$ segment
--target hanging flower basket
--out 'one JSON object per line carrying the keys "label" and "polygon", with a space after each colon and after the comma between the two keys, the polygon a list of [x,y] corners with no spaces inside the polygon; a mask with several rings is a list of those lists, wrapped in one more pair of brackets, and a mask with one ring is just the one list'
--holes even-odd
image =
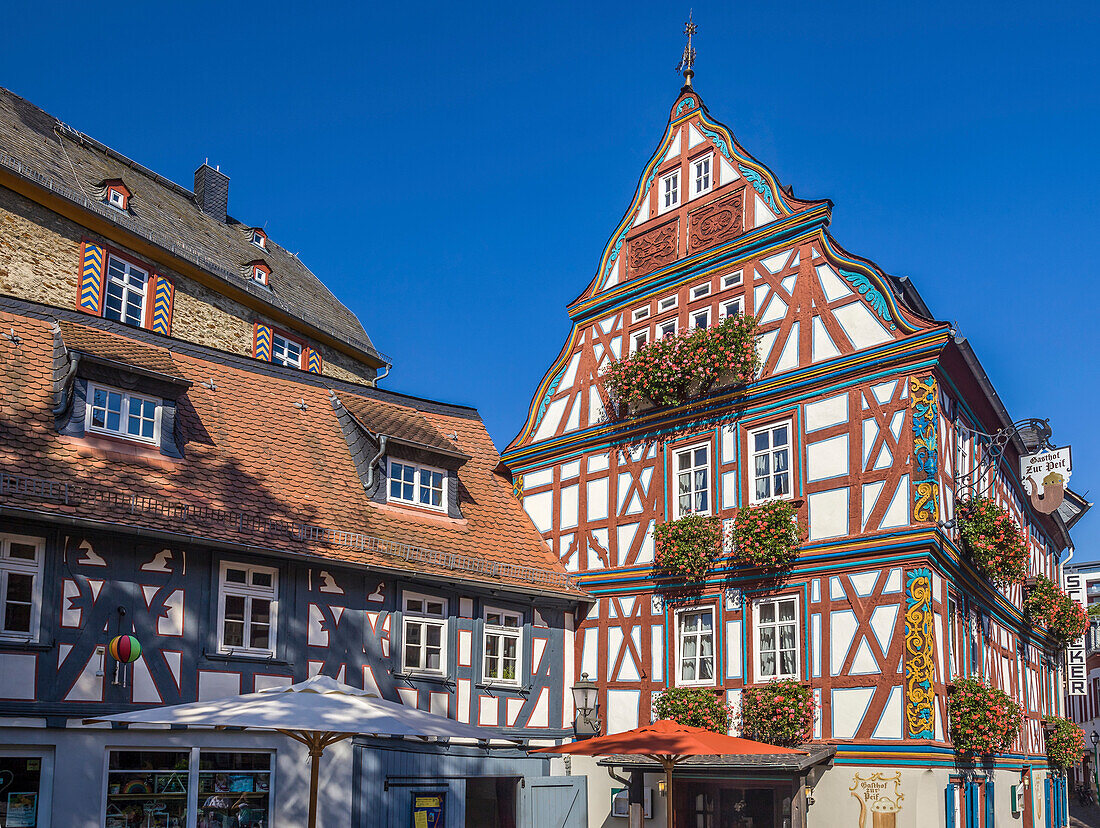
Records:
{"label": "hanging flower basket", "polygon": [[791,679],[773,681],[764,685],[747,688],[742,693],[740,720],[742,735],[747,738],[773,745],[789,746],[807,743],[812,739],[815,705],[811,689]]}
{"label": "hanging flower basket", "polygon": [[1019,733],[1022,724],[1023,714],[1020,705],[1004,692],[975,679],[957,678],[949,695],[948,703],[951,738],[956,752],[968,756],[986,755],[1002,752],[1009,748]]}
{"label": "hanging flower basket", "polygon": [[1027,544],[1020,528],[1011,515],[990,498],[971,497],[960,501],[956,505],[956,518],[963,544],[972,559],[989,579],[1007,584],[1018,583],[1027,578],[1029,559]]}
{"label": "hanging flower basket", "polygon": [[1051,580],[1043,576],[1036,576],[1034,584],[1027,589],[1024,600],[1024,611],[1031,621],[1044,627],[1059,643],[1063,645],[1083,635],[1089,627],[1088,614],[1084,608],[1065,593]]}
{"label": "hanging flower basket", "polygon": [[660,693],[653,702],[653,711],[656,719],[670,719],[682,725],[704,728],[718,733],[729,734],[732,718],[732,711],[715,691],[702,688],[670,688]]}
{"label": "hanging flower basket", "polygon": [[697,328],[664,337],[638,349],[635,353],[611,363],[603,375],[605,386],[620,416],[635,416],[639,411],[638,404],[660,407],[676,405],[706,393],[712,388],[752,382],[759,365],[755,341],[756,322],[753,317],[737,315],[728,318],[715,327]]}
{"label": "hanging flower basket", "polygon": [[1044,717],[1043,722],[1047,756],[1052,765],[1059,768],[1070,768],[1080,762],[1085,742],[1085,733],[1076,723],[1066,718],[1060,717]]}
{"label": "hanging flower basket", "polygon": [[730,560],[736,564],[767,569],[783,569],[790,565],[797,556],[802,539],[802,529],[797,521],[794,503],[788,500],[773,500],[739,509],[729,532]]}
{"label": "hanging flower basket", "polygon": [[670,522],[658,524],[655,529],[655,565],[662,572],[690,582],[703,581],[722,551],[722,529],[720,519],[712,516],[688,515]]}

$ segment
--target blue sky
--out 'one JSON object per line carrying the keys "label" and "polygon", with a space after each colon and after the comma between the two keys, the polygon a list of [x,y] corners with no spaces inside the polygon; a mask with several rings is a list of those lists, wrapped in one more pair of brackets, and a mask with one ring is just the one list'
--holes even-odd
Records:
{"label": "blue sky", "polygon": [[[20,4],[6,10],[8,34],[0,51],[0,81],[56,116],[184,185],[206,157],[231,176],[230,212],[243,221],[265,225],[273,238],[301,257],[359,316],[373,339],[396,363],[387,388],[478,406],[500,447],[520,428],[532,392],[569,331],[565,305],[586,286],[681,86],[675,71],[687,9],[671,3],[425,4]],[[937,317],[952,321],[969,338],[1013,416],[1050,416],[1056,441],[1074,444],[1074,488],[1100,494],[1100,440],[1095,429],[1100,335],[1094,295],[1100,178],[1096,133],[1100,126],[1100,6],[1094,3],[720,3],[691,0],[699,29],[696,86],[712,113],[799,196],[834,200],[833,234],[846,248],[914,281]],[[1091,514],[1077,528],[1078,560],[1100,558],[1100,517]]]}

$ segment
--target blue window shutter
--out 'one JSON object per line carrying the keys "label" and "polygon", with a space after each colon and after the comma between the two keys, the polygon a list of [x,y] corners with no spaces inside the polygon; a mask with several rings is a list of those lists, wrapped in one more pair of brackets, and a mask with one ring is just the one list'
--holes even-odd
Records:
{"label": "blue window shutter", "polygon": [[995,824],[995,796],[994,783],[992,779],[987,779],[985,783],[985,826],[988,828],[994,828]]}
{"label": "blue window shutter", "polygon": [[945,792],[945,822],[946,828],[956,828],[955,819],[955,793],[956,787],[953,783],[949,783],[946,787]]}
{"label": "blue window shutter", "polygon": [[80,285],[77,309],[97,316],[102,314],[103,279],[103,272],[105,253],[104,248],[86,240],[83,245],[80,275]]}

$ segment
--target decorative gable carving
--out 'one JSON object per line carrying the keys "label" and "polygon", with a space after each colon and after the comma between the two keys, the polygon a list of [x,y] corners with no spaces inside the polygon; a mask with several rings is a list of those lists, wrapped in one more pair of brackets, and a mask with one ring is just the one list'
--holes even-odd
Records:
{"label": "decorative gable carving", "polygon": [[650,273],[658,268],[676,261],[679,251],[678,240],[679,234],[678,230],[679,222],[675,220],[636,236],[628,242],[628,278],[632,278]]}
{"label": "decorative gable carving", "polygon": [[689,215],[688,244],[688,252],[693,253],[711,247],[738,236],[744,232],[744,187],[734,193],[693,210]]}

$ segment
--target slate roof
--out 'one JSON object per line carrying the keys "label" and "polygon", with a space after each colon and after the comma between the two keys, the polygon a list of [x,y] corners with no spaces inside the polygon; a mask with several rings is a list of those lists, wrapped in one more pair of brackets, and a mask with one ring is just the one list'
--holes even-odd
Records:
{"label": "slate roof", "polygon": [[[75,130],[9,90],[0,88],[0,165],[83,206],[248,293],[261,302],[277,308],[383,362],[390,360],[376,350],[359,321],[298,258],[268,238],[265,250],[251,244],[251,226],[230,216],[225,224],[201,211],[193,193]],[[111,179],[121,179],[132,194],[127,213],[103,203],[101,184]],[[273,270],[267,288],[245,277],[245,265],[260,258]],[[253,224],[262,224],[261,216]]]}
{"label": "slate roof", "polygon": [[[147,529],[176,533],[194,542],[340,560],[351,563],[514,587],[522,591],[582,598],[513,495],[510,480],[498,472],[499,456],[476,411],[334,380],[178,341],[160,349],[191,386],[177,404],[177,427],[185,439],[183,460],[172,460],[154,451],[114,451],[101,441],[59,436],[51,410],[56,404],[53,377],[54,319],[58,319],[68,339],[121,354],[145,352],[154,334],[68,311],[0,297],[0,330],[13,330],[20,341],[0,340],[0,510],[97,522],[131,531]],[[471,458],[459,469],[461,520],[369,502],[329,395],[332,388],[343,402],[359,403],[365,410],[384,410],[395,424],[405,417],[410,427],[457,437],[447,444]]]}

